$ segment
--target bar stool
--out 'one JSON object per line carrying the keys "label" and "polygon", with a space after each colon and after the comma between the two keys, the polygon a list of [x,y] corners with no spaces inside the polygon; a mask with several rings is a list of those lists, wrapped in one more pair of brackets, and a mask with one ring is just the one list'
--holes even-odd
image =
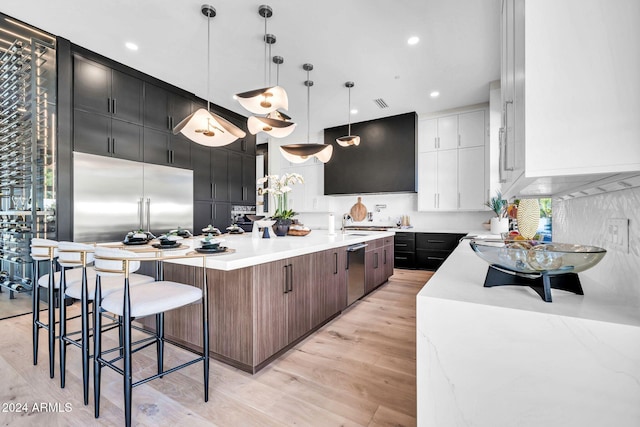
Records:
{"label": "bar stool", "polygon": [[[84,405],[88,405],[89,389],[89,360],[90,356],[89,341],[90,334],[89,319],[89,304],[93,302],[95,294],[96,273],[94,268],[88,265],[94,262],[95,246],[86,244],[71,242],[59,242],[58,249],[58,264],[62,267],[60,281],[62,290],[60,294],[60,350],[61,388],[65,388],[66,366],[66,347],[70,344],[80,348],[82,352]],[[80,331],[70,332],[66,330],[67,317],[64,302],[65,296],[80,300],[81,310],[81,326]],[[122,280],[116,277],[109,277],[102,281],[102,295],[105,296],[114,291],[120,290],[123,286]],[[132,286],[155,282],[153,277],[133,273],[130,278]],[[106,325],[108,330],[117,327],[121,323],[117,322],[111,325]],[[81,334],[80,343],[71,336]]]}
{"label": "bar stool", "polygon": [[[173,259],[191,257],[187,254],[170,257],[138,257],[135,253],[123,250],[96,247],[94,264],[98,277],[96,287],[94,324],[94,393],[95,417],[99,418],[101,368],[106,366],[123,375],[125,409],[125,425],[129,427],[131,422],[132,388],[202,360],[204,371],[204,401],[208,402],[209,367],[208,310],[205,257],[200,255],[203,261],[203,290],[193,286],[169,281],[159,281],[134,287],[130,287],[130,275],[140,267],[140,260],[154,260]],[[163,351],[164,339],[163,332],[164,312],[202,300],[203,322],[203,355],[183,364],[165,371],[163,365]],[[109,360],[105,358],[106,354],[120,349],[118,348],[102,351],[101,332],[101,311],[107,311],[123,317],[123,355]],[[155,343],[158,360],[157,374],[134,382],[132,380],[132,354]],[[156,332],[153,336],[134,342],[131,335],[132,319],[156,314]],[[101,292],[101,281],[107,277],[119,277],[123,282],[123,289],[102,297]],[[123,368],[116,367],[115,362],[123,359]]]}
{"label": "bar stool", "polygon": [[[32,328],[33,344],[33,364],[37,366],[39,337],[39,331],[41,328],[48,331],[49,366],[50,378],[54,377],[55,328],[55,323],[54,292],[56,288],[56,283],[53,272],[55,266],[54,261],[58,254],[57,246],[59,242],[49,239],[33,238],[31,242],[31,257],[34,263],[33,274],[32,306],[33,316]],[[39,288],[43,287],[48,289],[48,324],[42,323],[39,318],[40,312],[40,307]],[[40,277],[39,272],[39,266],[41,261],[48,261],[49,269],[50,273]],[[59,280],[57,286],[59,288]]]}

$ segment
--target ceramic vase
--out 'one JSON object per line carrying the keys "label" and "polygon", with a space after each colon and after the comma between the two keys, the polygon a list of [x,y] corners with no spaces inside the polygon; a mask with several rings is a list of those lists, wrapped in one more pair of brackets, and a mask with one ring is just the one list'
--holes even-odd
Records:
{"label": "ceramic vase", "polygon": [[491,234],[499,235],[503,233],[508,233],[509,229],[509,219],[505,218],[493,217],[490,222],[490,230]]}
{"label": "ceramic vase", "polygon": [[273,229],[276,235],[279,236],[286,236],[289,230],[290,224],[291,226],[292,220],[290,219],[278,219],[274,225],[273,224]]}
{"label": "ceramic vase", "polygon": [[519,202],[517,212],[517,221],[519,234],[526,239],[532,239],[536,234],[538,228],[540,216],[540,207],[537,199],[521,199]]}

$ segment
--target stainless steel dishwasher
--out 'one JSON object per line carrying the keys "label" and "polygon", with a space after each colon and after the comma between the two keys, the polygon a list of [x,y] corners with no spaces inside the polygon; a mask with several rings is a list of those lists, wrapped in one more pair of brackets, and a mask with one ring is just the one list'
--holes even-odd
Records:
{"label": "stainless steel dishwasher", "polygon": [[365,247],[369,245],[363,243],[352,245],[347,248],[348,289],[347,305],[350,305],[364,295],[365,289]]}

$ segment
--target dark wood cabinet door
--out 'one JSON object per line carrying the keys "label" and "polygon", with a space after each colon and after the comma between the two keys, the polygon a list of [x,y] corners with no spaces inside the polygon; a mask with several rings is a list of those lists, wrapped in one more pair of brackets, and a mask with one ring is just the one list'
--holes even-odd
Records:
{"label": "dark wood cabinet door", "polygon": [[214,202],[214,212],[213,225],[222,231],[225,231],[227,227],[231,226],[231,204],[223,202]]}
{"label": "dark wood cabinet door", "polygon": [[138,124],[142,124],[143,113],[143,85],[142,80],[116,70],[112,70],[112,83],[111,87],[112,107],[111,112],[114,118]]}
{"label": "dark wood cabinet door", "polygon": [[[213,200],[226,201],[230,200],[229,195],[229,154],[226,150],[213,148],[211,151],[211,170],[212,196]],[[234,163],[233,167],[237,167]]]}
{"label": "dark wood cabinet door", "polygon": [[257,365],[289,344],[287,330],[288,323],[287,318],[287,277],[288,263],[285,259],[258,265],[254,267],[254,327],[255,345],[254,352],[255,356],[254,365]]}
{"label": "dark wood cabinet door", "polygon": [[179,123],[184,119],[190,115],[192,111],[192,102],[188,99],[182,96],[175,93],[169,92],[168,97],[169,130],[172,130]]}
{"label": "dark wood cabinet door", "polygon": [[193,234],[197,235],[201,229],[206,227],[210,224],[213,224],[213,204],[209,201],[194,201],[194,227]]}
{"label": "dark wood cabinet door", "polygon": [[211,162],[210,158],[211,154],[211,148],[197,144],[193,144],[191,153],[192,155],[192,162],[194,185],[194,200],[213,200],[213,190],[211,178]]}
{"label": "dark wood cabinet door", "polygon": [[169,149],[169,134],[165,132],[146,127],[145,127],[143,132],[144,142],[143,157],[145,163],[150,163],[164,165],[168,165],[170,160]]}
{"label": "dark wood cabinet door", "polygon": [[373,290],[378,286],[377,280],[379,279],[378,271],[379,255],[379,251],[376,249],[375,249],[365,252],[365,295],[369,293]]}
{"label": "dark wood cabinet door", "polygon": [[384,283],[395,273],[393,272],[394,266],[394,246],[391,242],[391,244],[386,244],[383,248],[383,254],[384,276]]}
{"label": "dark wood cabinet door", "polygon": [[181,134],[174,135],[170,132],[170,166],[189,169],[192,169],[191,154],[192,144],[190,140]]}
{"label": "dark wood cabinet door", "polygon": [[252,156],[242,155],[242,202],[255,203],[256,199],[256,157]]}
{"label": "dark wood cabinet door", "polygon": [[110,114],[111,110],[111,70],[108,68],[88,60],[75,56],[74,59],[74,79],[73,83],[74,99],[74,108],[94,112],[105,114]]}
{"label": "dark wood cabinet door", "polygon": [[74,118],[73,149],[80,152],[105,156],[110,156],[111,152],[110,125],[111,119],[107,116],[89,113],[79,110],[74,110]]}
{"label": "dark wood cabinet door", "polygon": [[243,178],[242,167],[242,155],[237,153],[229,152],[228,155],[228,181],[229,195],[228,199],[233,202],[243,202],[243,193],[244,195],[242,176]]}
{"label": "dark wood cabinet door", "polygon": [[112,156],[124,159],[139,161],[142,161],[142,126],[127,122],[115,119],[111,119],[111,146]]}
{"label": "dark wood cabinet door", "polygon": [[164,89],[149,83],[144,83],[144,126],[147,127],[166,131],[170,130],[170,120],[168,108],[168,92]]}
{"label": "dark wood cabinet door", "polygon": [[311,290],[312,280],[311,275],[313,258],[316,254],[311,254],[288,259],[289,269],[289,288],[287,305],[288,331],[288,344],[299,338],[311,330],[311,304],[312,294]]}
{"label": "dark wood cabinet door", "polygon": [[315,253],[313,259],[313,268],[311,288],[312,295],[311,302],[311,327],[316,327],[346,307],[347,294],[346,281],[346,248],[337,248],[331,250]]}

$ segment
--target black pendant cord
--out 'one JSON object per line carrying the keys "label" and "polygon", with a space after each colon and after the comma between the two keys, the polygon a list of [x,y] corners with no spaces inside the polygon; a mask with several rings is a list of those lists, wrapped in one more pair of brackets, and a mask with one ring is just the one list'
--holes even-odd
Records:
{"label": "black pendant cord", "polygon": [[310,70],[307,70],[307,143],[311,142],[310,141],[310,88],[311,86],[309,77],[310,75]]}
{"label": "black pendant cord", "polygon": [[351,87],[349,87],[348,90],[348,136],[351,136],[351,126],[350,122],[351,108],[351,94],[350,96]]}
{"label": "black pendant cord", "polygon": [[264,18],[264,35],[263,40],[265,44],[264,49],[264,59],[265,57],[264,66],[264,80],[265,88],[267,85],[267,44],[268,44],[266,39],[267,37],[267,16],[265,13]]}
{"label": "black pendant cord", "polygon": [[207,111],[210,112],[210,31],[211,13],[209,10],[207,13],[208,24],[207,29],[207,94],[206,92],[207,100]]}

